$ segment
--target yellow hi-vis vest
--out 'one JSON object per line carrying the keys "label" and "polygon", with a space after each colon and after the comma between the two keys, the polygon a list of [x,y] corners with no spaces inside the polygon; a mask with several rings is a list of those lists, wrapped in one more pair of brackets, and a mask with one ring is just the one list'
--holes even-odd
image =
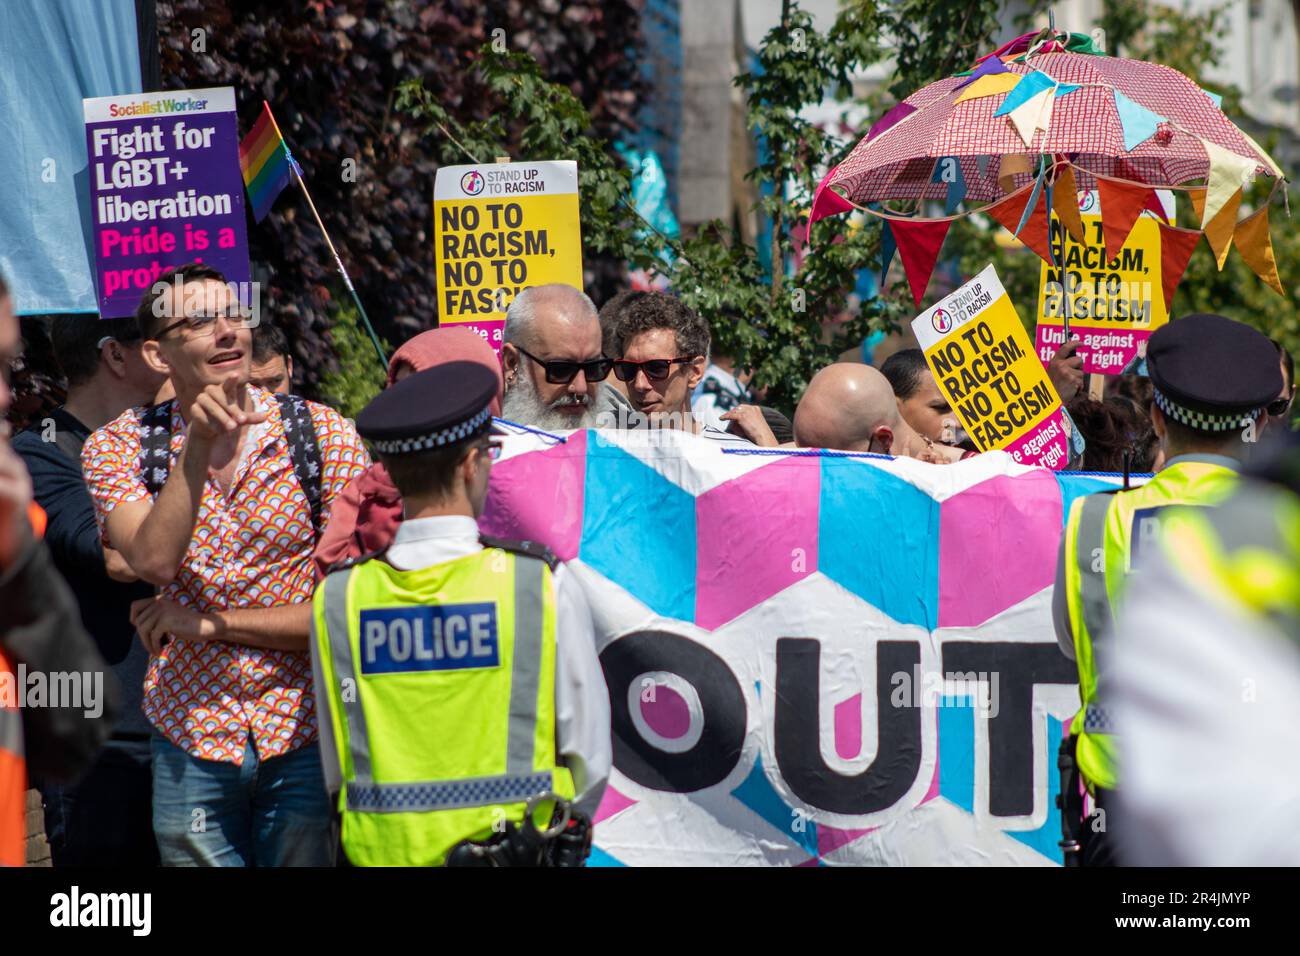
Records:
{"label": "yellow hi-vis vest", "polygon": [[[339,796],[342,848],[354,865],[438,866],[459,841],[488,839],[503,821],[521,822],[528,799],[550,791],[569,800],[575,793],[570,771],[557,765],[555,749],[556,610],[551,570],[543,560],[489,547],[478,553],[422,569],[402,571],[376,558],[331,573],[315,593],[312,639],[327,689],[327,708],[343,784]],[[540,827],[548,826],[553,803],[545,800],[533,813]]]}
{"label": "yellow hi-vis vest", "polygon": [[1106,658],[1113,629],[1113,608],[1121,598],[1131,573],[1158,544],[1165,508],[1176,505],[1214,505],[1228,496],[1238,484],[1237,473],[1227,466],[1192,455],[1176,457],[1149,482],[1133,490],[1089,495],[1073,502],[1065,531],[1065,582],[1069,615],[1079,676],[1081,707],[1070,728],[1077,737],[1076,761],[1090,789],[1097,786],[1111,790],[1118,785],[1113,721],[1106,707],[1105,667],[1098,667],[1098,654]]}
{"label": "yellow hi-vis vest", "polygon": [[1214,509],[1184,510],[1171,514],[1162,529],[1160,549],[1168,566],[1194,590],[1235,613],[1267,618],[1293,640],[1300,641],[1300,497],[1279,485],[1258,481],[1242,482],[1237,492]]}

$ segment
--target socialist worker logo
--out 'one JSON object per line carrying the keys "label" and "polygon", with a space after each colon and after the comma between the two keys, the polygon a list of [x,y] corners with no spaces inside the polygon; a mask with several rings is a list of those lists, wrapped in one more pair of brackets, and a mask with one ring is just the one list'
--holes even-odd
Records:
{"label": "socialist worker logo", "polygon": [[951,330],[953,326],[952,318],[944,309],[939,308],[934,311],[931,319],[932,325],[936,332],[941,334],[945,334]]}
{"label": "socialist worker logo", "polygon": [[1097,198],[1094,192],[1089,191],[1082,194],[1079,199],[1079,209],[1081,213],[1087,213],[1091,212],[1096,204]]}
{"label": "socialist worker logo", "polygon": [[473,196],[477,196],[483,191],[485,184],[485,180],[482,174],[476,170],[471,170],[462,176],[460,183],[461,189],[466,195]]}

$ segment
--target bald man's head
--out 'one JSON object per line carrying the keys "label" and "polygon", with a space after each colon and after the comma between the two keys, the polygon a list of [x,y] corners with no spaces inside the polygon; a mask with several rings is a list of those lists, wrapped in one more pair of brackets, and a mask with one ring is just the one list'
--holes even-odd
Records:
{"label": "bald man's head", "polygon": [[837,363],[825,367],[814,376],[797,408],[794,423],[796,443],[800,446],[856,451],[871,451],[889,454],[905,454],[904,446],[912,431],[902,419],[892,390],[887,380],[876,368],[858,363]]}

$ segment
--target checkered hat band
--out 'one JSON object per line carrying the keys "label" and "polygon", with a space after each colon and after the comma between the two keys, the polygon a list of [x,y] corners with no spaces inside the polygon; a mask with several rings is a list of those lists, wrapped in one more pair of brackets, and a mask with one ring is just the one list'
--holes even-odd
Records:
{"label": "checkered hat band", "polygon": [[373,445],[378,452],[386,454],[402,454],[428,450],[459,442],[475,434],[491,417],[491,410],[489,406],[471,418],[454,426],[421,437],[386,440],[374,440]]}
{"label": "checkered hat band", "polygon": [[1112,717],[1106,709],[1094,703],[1088,703],[1085,708],[1084,725],[1084,732],[1092,734],[1115,734],[1115,723]]}
{"label": "checkered hat band", "polygon": [[1243,427],[1259,413],[1260,409],[1256,409],[1248,413],[1237,412],[1218,415],[1190,409],[1175,403],[1156,388],[1153,392],[1154,402],[1168,417],[1188,427],[1202,431],[1220,432]]}
{"label": "checkered hat band", "polygon": [[429,812],[522,802],[549,791],[552,786],[552,776],[549,772],[435,782],[405,783],[347,783],[347,809],[357,812]]}

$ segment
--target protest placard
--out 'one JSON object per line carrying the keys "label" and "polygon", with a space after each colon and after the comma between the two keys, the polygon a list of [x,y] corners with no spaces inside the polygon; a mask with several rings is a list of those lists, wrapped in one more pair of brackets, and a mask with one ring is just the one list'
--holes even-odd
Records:
{"label": "protest placard", "polygon": [[236,286],[241,302],[251,304],[250,269],[245,223],[244,190],[238,157],[238,131],[233,87],[107,96],[83,100],[99,313],[106,319],[134,314],[142,296],[162,271],[198,260],[219,270]]}
{"label": "protest placard", "polygon": [[978,275],[912,321],[912,327],[938,385],[980,451],[1007,450],[1017,462],[1062,469],[1067,461],[1068,440],[1060,399],[1032,349],[1029,338],[992,264]]}
{"label": "protest placard", "polygon": [[440,324],[462,324],[481,334],[498,352],[501,346],[505,312],[515,295],[524,288],[552,283],[564,283],[579,289],[583,287],[577,169],[573,160],[444,167],[438,170],[434,191],[435,259],[438,280]]}
{"label": "protest placard", "polygon": [[[1068,315],[1071,336],[1081,339],[1077,353],[1082,359],[1084,373],[1117,374],[1139,354],[1145,354],[1145,344],[1151,333],[1169,319],[1162,290],[1160,231],[1153,213],[1144,210],[1119,253],[1107,262],[1097,191],[1080,192],[1079,203],[1085,241],[1079,242],[1065,230],[1053,212],[1050,225],[1053,254],[1061,268],[1041,264],[1035,345],[1039,358],[1045,365],[1065,341],[1064,319]],[[1168,191],[1159,191],[1166,208],[1172,216],[1173,200]]]}

